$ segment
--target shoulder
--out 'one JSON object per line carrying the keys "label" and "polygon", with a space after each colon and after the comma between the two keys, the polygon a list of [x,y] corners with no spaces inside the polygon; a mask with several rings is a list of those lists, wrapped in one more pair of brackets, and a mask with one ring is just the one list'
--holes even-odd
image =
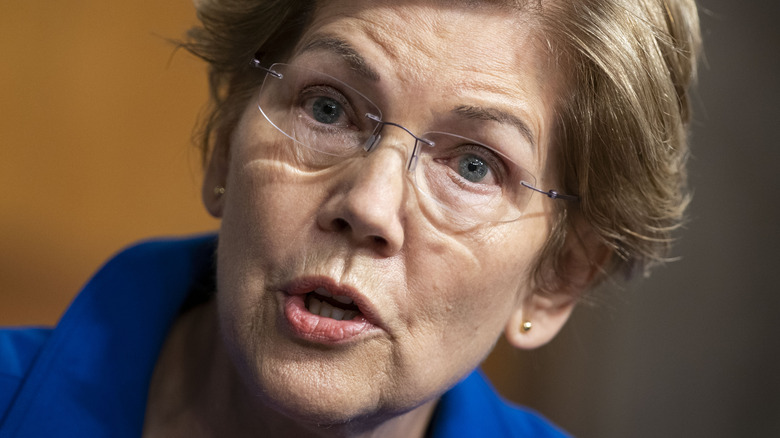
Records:
{"label": "shoulder", "polygon": [[432,436],[436,438],[455,437],[499,436],[506,437],[558,438],[564,438],[569,436],[542,416],[532,410],[514,405],[501,398],[480,371],[475,371],[445,394],[440,401],[432,425]]}
{"label": "shoulder", "polygon": [[2,328],[0,331],[0,376],[9,377],[20,377],[24,375],[53,330],[49,328]]}
{"label": "shoulder", "polygon": [[73,301],[54,329],[0,329],[0,437],[13,436],[140,436],[149,381],[160,350],[169,329],[200,276],[211,277],[216,236],[212,234],[189,238],[151,240],[127,248],[112,258],[97,272]]}
{"label": "shoulder", "polygon": [[52,331],[48,328],[2,328],[0,332],[0,417],[12,400],[28,372]]}
{"label": "shoulder", "polygon": [[[215,249],[216,235],[211,233],[193,237],[189,236],[182,238],[162,238],[146,240],[127,247],[116,254],[99,270],[96,276],[130,272],[139,270],[148,275],[164,275],[173,270],[181,269],[188,271],[191,266],[201,267],[208,264]],[[148,269],[152,267],[158,269]]]}

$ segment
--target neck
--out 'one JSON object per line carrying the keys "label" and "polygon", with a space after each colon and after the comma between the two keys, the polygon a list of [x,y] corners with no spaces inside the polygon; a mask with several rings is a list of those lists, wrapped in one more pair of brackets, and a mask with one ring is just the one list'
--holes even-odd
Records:
{"label": "neck", "polygon": [[216,304],[212,301],[191,310],[177,319],[162,349],[150,383],[144,429],[144,438],[168,437],[186,437],[191,438],[231,436],[235,437],[264,435],[281,436],[372,438],[393,437],[423,437],[437,401],[429,402],[402,415],[378,422],[351,422],[347,424],[322,426],[283,415],[252,394],[260,392],[260,387],[252,390],[237,372],[222,343],[216,315]]}

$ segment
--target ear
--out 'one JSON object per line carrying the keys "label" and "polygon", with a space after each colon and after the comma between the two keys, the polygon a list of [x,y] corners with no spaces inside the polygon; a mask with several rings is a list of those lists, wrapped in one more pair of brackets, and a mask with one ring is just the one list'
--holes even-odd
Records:
{"label": "ear", "polygon": [[[545,276],[551,280],[545,283],[552,285],[552,290],[536,290],[524,299],[512,314],[505,328],[505,336],[510,344],[521,349],[531,349],[539,347],[551,341],[567,321],[581,295],[595,284],[600,277],[612,256],[612,250],[600,239],[591,226],[579,220],[568,233],[558,261],[561,271],[558,278],[551,267]],[[524,324],[531,323],[530,328]]]}
{"label": "ear", "polygon": [[202,198],[204,205],[209,213],[216,218],[221,218],[223,212],[225,193],[227,189],[227,178],[229,166],[229,152],[228,143],[223,136],[219,136],[211,155],[209,161],[203,181],[202,192]]}

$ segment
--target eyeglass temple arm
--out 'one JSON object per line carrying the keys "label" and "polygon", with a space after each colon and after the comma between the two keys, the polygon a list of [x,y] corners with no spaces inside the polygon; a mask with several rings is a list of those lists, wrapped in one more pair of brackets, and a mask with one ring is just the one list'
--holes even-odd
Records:
{"label": "eyeglass temple arm", "polygon": [[580,200],[579,196],[573,195],[562,194],[555,190],[544,191],[533,186],[524,181],[521,181],[521,185],[527,188],[537,192],[543,194],[552,199],[559,199],[576,202]]}
{"label": "eyeglass temple arm", "polygon": [[257,68],[264,71],[269,74],[279,79],[280,79],[284,76],[282,74],[271,69],[266,67],[262,67],[260,59],[257,55],[250,61],[250,66]]}

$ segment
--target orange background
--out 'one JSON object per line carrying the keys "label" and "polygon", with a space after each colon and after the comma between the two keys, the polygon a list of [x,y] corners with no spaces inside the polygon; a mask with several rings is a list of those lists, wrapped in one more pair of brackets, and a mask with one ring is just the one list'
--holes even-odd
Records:
{"label": "orange background", "polygon": [[190,141],[192,128],[207,98],[204,64],[182,50],[174,54],[174,46],[165,38],[179,38],[196,19],[190,0],[144,0],[122,1],[88,0],[11,0],[0,3],[0,206],[0,325],[53,323],[96,268],[122,246],[144,237],[188,233],[216,228],[217,223],[206,214],[200,204],[201,173],[198,154]]}

